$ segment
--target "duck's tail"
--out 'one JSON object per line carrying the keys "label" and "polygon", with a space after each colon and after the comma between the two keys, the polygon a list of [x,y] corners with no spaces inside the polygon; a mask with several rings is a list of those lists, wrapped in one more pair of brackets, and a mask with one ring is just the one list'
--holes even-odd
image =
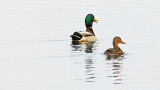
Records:
{"label": "duck's tail", "polygon": [[78,40],[82,39],[83,36],[78,32],[74,32],[73,35],[69,36],[73,39],[71,40]]}

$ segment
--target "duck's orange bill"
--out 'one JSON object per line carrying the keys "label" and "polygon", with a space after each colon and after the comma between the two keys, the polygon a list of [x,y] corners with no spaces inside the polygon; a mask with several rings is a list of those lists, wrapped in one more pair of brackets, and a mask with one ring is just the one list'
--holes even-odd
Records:
{"label": "duck's orange bill", "polygon": [[127,44],[125,42],[121,41],[121,44]]}

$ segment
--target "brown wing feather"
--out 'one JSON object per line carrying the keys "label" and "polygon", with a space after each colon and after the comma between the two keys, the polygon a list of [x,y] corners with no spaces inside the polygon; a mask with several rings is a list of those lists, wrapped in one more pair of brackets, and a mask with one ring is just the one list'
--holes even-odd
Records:
{"label": "brown wing feather", "polygon": [[103,53],[106,54],[108,59],[114,58],[115,59],[116,59],[120,56],[124,54],[122,50],[121,49],[117,49],[112,48],[108,49]]}

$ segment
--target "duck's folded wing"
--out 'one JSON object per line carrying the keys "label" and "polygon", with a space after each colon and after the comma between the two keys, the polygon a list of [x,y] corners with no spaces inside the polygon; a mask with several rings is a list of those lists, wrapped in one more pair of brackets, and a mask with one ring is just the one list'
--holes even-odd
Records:
{"label": "duck's folded wing", "polygon": [[108,55],[109,54],[114,54],[115,50],[116,49],[110,48],[108,49],[103,53]]}
{"label": "duck's folded wing", "polygon": [[81,35],[85,37],[94,36],[92,33],[88,32],[79,32]]}

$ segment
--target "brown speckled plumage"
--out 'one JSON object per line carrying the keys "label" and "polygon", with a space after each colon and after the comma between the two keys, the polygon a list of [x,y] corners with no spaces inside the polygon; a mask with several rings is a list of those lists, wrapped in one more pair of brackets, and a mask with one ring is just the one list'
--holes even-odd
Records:
{"label": "brown speckled plumage", "polygon": [[120,43],[125,44],[121,39],[120,37],[114,37],[113,42],[113,47],[115,48],[110,48],[105,51],[104,54],[107,55],[108,60],[109,59],[114,58],[112,59],[116,59],[125,53],[119,48],[118,44]]}

